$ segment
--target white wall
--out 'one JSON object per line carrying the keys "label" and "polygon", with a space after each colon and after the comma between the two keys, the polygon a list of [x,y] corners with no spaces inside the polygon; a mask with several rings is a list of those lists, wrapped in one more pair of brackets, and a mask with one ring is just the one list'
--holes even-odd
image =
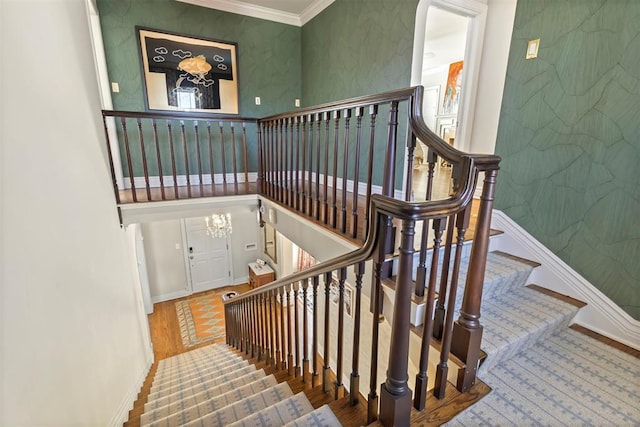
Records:
{"label": "white wall", "polygon": [[488,0],[488,11],[480,70],[475,112],[471,134],[470,151],[476,153],[494,153],[498,128],[499,119],[506,74],[509,50],[513,28],[517,0]]}
{"label": "white wall", "polygon": [[[180,219],[169,219],[171,220],[145,222],[141,224],[145,250],[146,264],[149,276],[149,285],[152,301],[159,302],[184,296],[190,294],[190,287],[187,276],[187,267],[184,256],[183,233]],[[212,209],[208,213],[216,211],[231,213],[233,230],[230,239],[231,260],[234,281],[230,285],[248,282],[248,263],[256,260],[260,248],[255,204],[242,204],[235,206],[227,206],[223,208]],[[193,216],[187,212],[186,216]]]}
{"label": "white wall", "polygon": [[105,154],[98,92],[85,5],[82,0],[63,0],[34,2],[7,0],[0,2],[0,44],[2,59],[0,69],[2,163],[0,168],[2,187],[2,296],[0,300],[1,332],[1,374],[0,425],[121,425],[138,391],[152,358],[148,340],[144,336],[145,319],[140,290],[136,283],[129,241],[124,230],[119,227]]}
{"label": "white wall", "polygon": [[169,296],[174,298],[187,295],[189,291],[184,255],[183,240],[180,220],[171,220],[146,223],[141,225],[143,234],[146,263],[149,279],[149,285],[151,297],[154,302],[165,300]]}

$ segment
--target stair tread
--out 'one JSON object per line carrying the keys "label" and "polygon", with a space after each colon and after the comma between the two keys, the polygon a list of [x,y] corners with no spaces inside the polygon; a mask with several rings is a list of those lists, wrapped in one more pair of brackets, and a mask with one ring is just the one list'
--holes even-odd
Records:
{"label": "stair tread", "polygon": [[159,391],[168,389],[178,384],[184,384],[188,381],[200,378],[201,379],[214,376],[217,372],[234,370],[236,366],[237,368],[249,363],[241,358],[230,360],[220,364],[204,363],[196,370],[188,371],[178,376],[173,376],[162,381],[153,383],[150,390],[150,394],[158,393]]}
{"label": "stair tread", "polygon": [[[253,415],[258,411],[266,410],[271,407],[294,396],[287,383],[280,383],[244,399],[233,403],[217,410],[195,417],[189,417],[200,413],[197,410],[185,413],[186,418],[185,422],[179,424],[184,426],[195,425],[220,426],[225,426]],[[169,424],[157,424],[160,426]]]}
{"label": "stair tread", "polygon": [[213,396],[205,394],[195,395],[169,405],[146,412],[141,417],[141,424],[146,424],[163,419],[167,419],[171,422],[175,422],[179,424],[186,422],[185,417],[181,416],[182,411],[189,410],[197,406],[207,410],[209,412],[219,409],[241,399],[252,395],[264,389],[277,385],[278,382],[273,375],[270,375],[238,387],[221,394]]}
{"label": "stair tread", "polygon": [[195,376],[191,375],[186,376],[183,378],[176,378],[176,380],[159,386],[154,392],[149,393],[148,399],[152,400],[194,387],[207,383],[210,385],[213,384],[218,384],[226,378],[226,375],[230,375],[251,365],[246,360],[242,360],[231,365],[228,365],[223,368],[204,372]]}
{"label": "stair tread", "polygon": [[306,397],[303,392],[301,392],[289,398],[249,416],[233,423],[228,425],[231,427],[246,427],[258,425],[283,425],[315,410]]}
{"label": "stair tread", "polygon": [[254,365],[248,365],[246,370],[242,372],[243,374],[230,379],[225,382],[216,384],[215,382],[205,383],[199,387],[195,387],[162,397],[153,401],[149,401],[144,405],[145,411],[163,406],[169,405],[188,397],[203,394],[213,396],[222,392],[228,391],[240,385],[253,381],[262,377],[266,376],[263,370],[256,370]]}
{"label": "stair tread", "polygon": [[285,424],[285,427],[304,427],[327,426],[337,426],[341,425],[338,419],[329,406],[325,404],[311,412],[302,416],[295,420]]}

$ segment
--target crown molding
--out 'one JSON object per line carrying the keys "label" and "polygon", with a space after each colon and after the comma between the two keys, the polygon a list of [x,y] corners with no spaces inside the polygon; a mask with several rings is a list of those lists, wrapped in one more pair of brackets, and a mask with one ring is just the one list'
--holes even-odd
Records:
{"label": "crown molding", "polygon": [[307,8],[303,11],[300,15],[275,9],[264,7],[236,0],[176,0],[181,2],[199,6],[252,17],[281,23],[300,27],[312,19],[335,0],[316,0]]}
{"label": "crown molding", "polygon": [[299,18],[301,22],[301,26],[312,20],[316,16],[336,0],[317,0],[312,3],[300,14]]}

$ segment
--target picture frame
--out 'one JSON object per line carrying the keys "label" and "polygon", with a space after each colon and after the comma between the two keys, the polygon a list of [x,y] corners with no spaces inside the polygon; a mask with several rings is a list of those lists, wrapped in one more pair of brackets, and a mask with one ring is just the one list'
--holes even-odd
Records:
{"label": "picture frame", "polygon": [[145,107],[147,111],[163,111],[229,114],[239,114],[237,43],[200,37],[136,26],[141,64]]}

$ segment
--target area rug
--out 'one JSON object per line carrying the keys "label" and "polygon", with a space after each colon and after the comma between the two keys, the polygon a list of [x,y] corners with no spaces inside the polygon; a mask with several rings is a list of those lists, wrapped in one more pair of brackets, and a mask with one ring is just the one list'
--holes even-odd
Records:
{"label": "area rug", "polygon": [[222,300],[223,291],[190,298],[176,302],[176,309],[183,346],[185,348],[189,348],[202,343],[211,341],[225,336],[224,311]]}

